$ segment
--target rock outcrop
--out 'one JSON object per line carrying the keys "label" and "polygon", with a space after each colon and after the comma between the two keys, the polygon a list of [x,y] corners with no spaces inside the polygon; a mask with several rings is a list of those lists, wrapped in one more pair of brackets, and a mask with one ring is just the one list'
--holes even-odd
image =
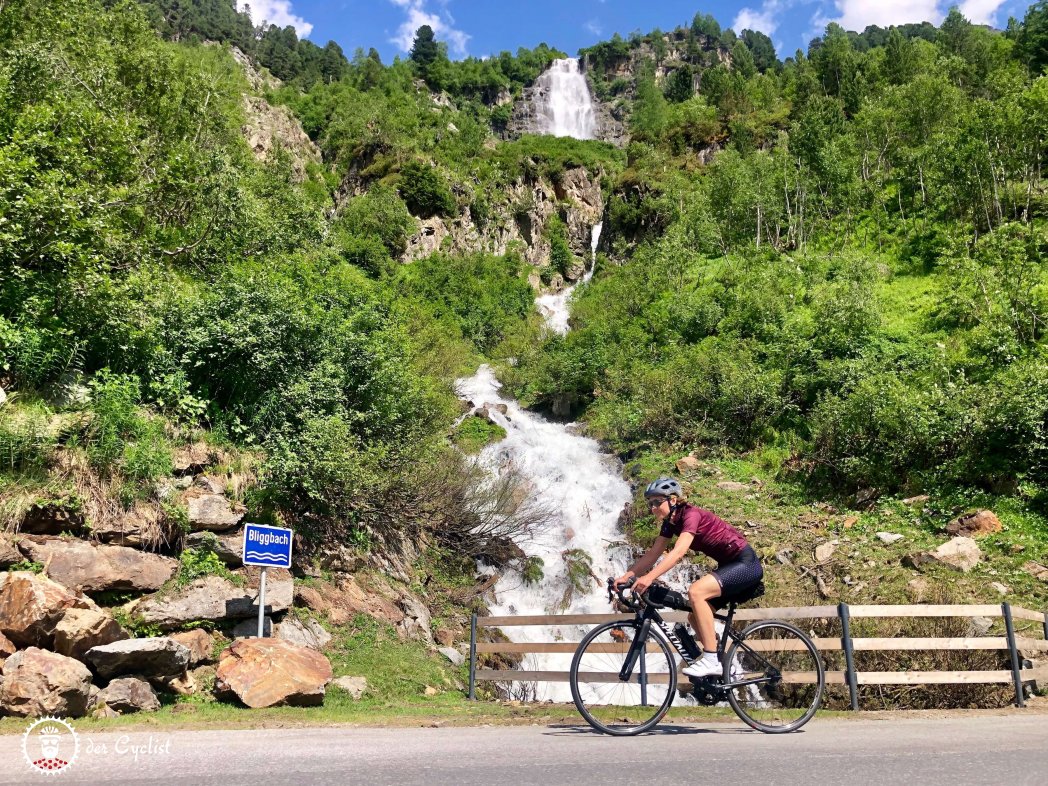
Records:
{"label": "rock outcrop", "polygon": [[1003,525],[996,515],[988,510],[978,510],[959,517],[950,522],[946,528],[946,532],[953,536],[958,536],[976,538],[1003,531]]}
{"label": "rock outcrop", "polygon": [[154,505],[140,503],[131,510],[123,512],[117,517],[105,517],[93,522],[92,536],[103,543],[153,551],[170,545],[175,539],[177,529],[172,522],[166,520],[159,509]]}
{"label": "rock outcrop", "polygon": [[2,687],[0,691],[0,710],[13,715],[24,716],[54,715],[58,716],[79,717],[86,713],[92,677],[86,666],[74,659],[35,647],[30,647],[12,655],[4,662]]}
{"label": "rock outcrop", "polygon": [[332,637],[322,625],[316,621],[311,619],[304,622],[294,617],[289,617],[278,626],[277,633],[278,638],[301,647],[305,647],[319,651],[331,641]]}
{"label": "rock outcrop", "polygon": [[222,653],[216,674],[215,691],[219,696],[234,696],[249,707],[256,708],[282,705],[311,706],[322,704],[326,686],[334,676],[328,659],[314,650],[277,639],[248,638],[236,641]]}
{"label": "rock outcrop", "polygon": [[185,672],[190,662],[190,650],[180,643],[168,637],[152,637],[154,638],[130,639],[92,648],[84,655],[87,661],[98,675],[104,679],[126,674],[139,674],[154,678],[168,677]]}
{"label": "rock outcrop", "polygon": [[201,548],[207,543],[223,563],[232,568],[242,567],[243,540],[244,536],[242,528],[238,530],[226,533],[217,533],[206,531],[200,531],[191,533],[186,536],[184,543],[185,548]]}
{"label": "rock outcrop", "polygon": [[49,577],[68,588],[91,592],[122,590],[145,592],[157,590],[174,575],[178,565],[176,560],[122,546],[99,545],[76,539],[28,537],[19,542],[19,547],[31,560],[43,564]]}
{"label": "rock outcrop", "polygon": [[18,528],[20,533],[30,535],[58,535],[65,533],[80,535],[84,533],[84,517],[82,512],[77,509],[57,504],[32,505],[26,512]]}
{"label": "rock outcrop", "polygon": [[24,646],[51,646],[56,626],[68,608],[98,608],[88,599],[70,592],[67,588],[44,576],[25,571],[0,573],[0,632],[17,645]]}
{"label": "rock outcrop", "polygon": [[127,632],[111,617],[100,609],[82,609],[72,608],[66,610],[55,629],[54,638],[54,650],[59,653],[83,661],[88,650],[93,648],[129,638]]}
{"label": "rock outcrop", "polygon": [[972,538],[964,537],[955,537],[927,554],[930,559],[967,573],[981,561],[982,554],[977,544]]}
{"label": "rock outcrop", "polygon": [[0,570],[5,570],[18,563],[24,559],[12,538],[4,534],[0,534]]}
{"label": "rock outcrop", "polygon": [[[258,615],[258,590],[236,586],[228,580],[219,576],[207,576],[196,580],[183,589],[166,595],[149,597],[135,607],[134,613],[142,622],[159,625],[163,629],[171,629],[190,622],[207,620],[216,621],[248,618]],[[291,607],[293,598],[293,584],[290,574],[270,569],[266,593],[266,613],[284,612]]]}
{"label": "rock outcrop", "polygon": [[138,677],[125,677],[112,680],[106,688],[100,692],[99,698],[111,709],[121,713],[129,713],[143,711],[157,711],[160,707],[160,702],[154,688],[145,680]]}
{"label": "rock outcrop", "polygon": [[287,153],[297,182],[305,181],[307,164],[319,163],[321,159],[320,151],[304,132],[300,123],[288,107],[271,105],[263,97],[245,96],[243,104],[245,116],[244,135],[256,158],[262,161],[270,160],[279,149]]}
{"label": "rock outcrop", "polygon": [[238,526],[244,517],[244,511],[233,504],[223,494],[204,491],[194,488],[190,493],[187,500],[189,523],[193,530],[207,530],[215,532],[225,532]]}
{"label": "rock outcrop", "polygon": [[577,264],[567,272],[568,281],[580,279],[588,265],[591,253],[591,229],[603,216],[603,198],[600,186],[600,176],[579,167],[565,171],[557,184],[541,178],[530,181],[518,180],[503,191],[492,208],[492,214],[482,229],[478,227],[468,206],[455,218],[434,217],[420,221],[418,230],[408,241],[401,261],[410,262],[438,251],[459,254],[483,252],[502,256],[512,248],[519,248],[526,262],[538,268],[549,268],[551,247],[547,234],[549,222],[558,215],[567,227],[567,239]]}
{"label": "rock outcrop", "polygon": [[170,634],[169,638],[186,647],[189,651],[189,668],[211,661],[214,642],[212,635],[205,630],[197,629],[195,630]]}

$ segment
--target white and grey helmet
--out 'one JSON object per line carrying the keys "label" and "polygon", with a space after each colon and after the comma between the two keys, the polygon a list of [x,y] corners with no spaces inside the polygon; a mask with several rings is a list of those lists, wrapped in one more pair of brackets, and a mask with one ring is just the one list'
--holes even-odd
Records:
{"label": "white and grey helmet", "polygon": [[656,496],[669,496],[674,495],[680,497],[684,495],[680,484],[676,479],[669,477],[660,477],[649,484],[644,493],[645,498]]}

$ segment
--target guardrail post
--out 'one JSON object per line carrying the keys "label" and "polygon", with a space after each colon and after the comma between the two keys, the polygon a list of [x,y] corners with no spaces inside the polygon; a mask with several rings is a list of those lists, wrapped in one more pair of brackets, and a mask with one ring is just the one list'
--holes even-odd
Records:
{"label": "guardrail post", "polygon": [[854,657],[853,646],[850,628],[850,614],[848,604],[841,602],[838,606],[838,614],[842,624],[842,648],[845,654],[846,666],[845,676],[849,689],[851,709],[855,712],[859,710],[857,691],[857,677],[854,665]]}
{"label": "guardrail post", "polygon": [[470,645],[469,668],[469,687],[468,700],[476,700],[475,691],[476,661],[477,627],[477,613],[471,614],[471,634]]}
{"label": "guardrail post", "polygon": [[1011,667],[1016,695],[1016,706],[1025,707],[1021,677],[1021,670],[1010,606],[1009,602],[1003,602],[1002,607],[1002,612],[1005,620],[1007,639],[1011,662]]}

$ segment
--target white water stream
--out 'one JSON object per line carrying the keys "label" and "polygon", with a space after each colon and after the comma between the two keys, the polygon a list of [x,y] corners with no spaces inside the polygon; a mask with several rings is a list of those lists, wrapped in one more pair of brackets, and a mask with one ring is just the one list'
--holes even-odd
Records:
{"label": "white water stream", "polygon": [[[486,364],[472,377],[457,381],[459,397],[487,407],[491,418],[508,432],[505,439],[484,449],[478,459],[492,474],[516,470],[530,485],[542,504],[552,508],[556,514],[550,525],[529,543],[520,544],[529,556],[537,556],[543,560],[543,579],[529,586],[517,571],[508,570],[494,586],[495,602],[489,606],[492,615],[542,615],[554,613],[610,613],[604,578],[624,572],[629,556],[618,523],[620,513],[632,497],[618,460],[602,452],[598,442],[577,434],[574,425],[554,422],[521,408],[517,402],[500,394],[500,384]],[[531,626],[508,628],[504,631],[512,641],[579,641],[581,630]],[[568,326],[568,306],[573,286],[558,294],[537,299],[551,331],[566,333]],[[569,592],[568,553],[579,548],[591,558],[593,576],[586,582],[587,592]],[[571,654],[527,655],[523,668],[530,670],[568,671]],[[562,683],[538,683],[534,698],[570,701],[569,687]],[[592,247],[594,256],[601,228],[600,223],[593,228]],[[504,416],[493,404],[507,407]],[[592,276],[592,265],[584,280]]]}
{"label": "white water stream", "polygon": [[579,68],[578,60],[574,58],[554,60],[548,70],[541,75],[536,82],[535,115],[537,133],[558,136],[567,136],[579,139],[596,139],[596,119],[588,85]]}

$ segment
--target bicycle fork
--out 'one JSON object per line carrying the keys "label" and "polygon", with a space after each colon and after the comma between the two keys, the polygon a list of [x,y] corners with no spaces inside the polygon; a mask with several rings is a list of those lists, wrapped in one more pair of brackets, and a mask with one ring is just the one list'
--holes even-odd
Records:
{"label": "bicycle fork", "polygon": [[651,619],[646,619],[642,622],[639,632],[631,644],[618,678],[624,682],[629,682],[639,658],[641,667],[639,677],[639,681],[641,692],[641,706],[647,706],[647,686],[646,659],[641,659],[650,633]]}

